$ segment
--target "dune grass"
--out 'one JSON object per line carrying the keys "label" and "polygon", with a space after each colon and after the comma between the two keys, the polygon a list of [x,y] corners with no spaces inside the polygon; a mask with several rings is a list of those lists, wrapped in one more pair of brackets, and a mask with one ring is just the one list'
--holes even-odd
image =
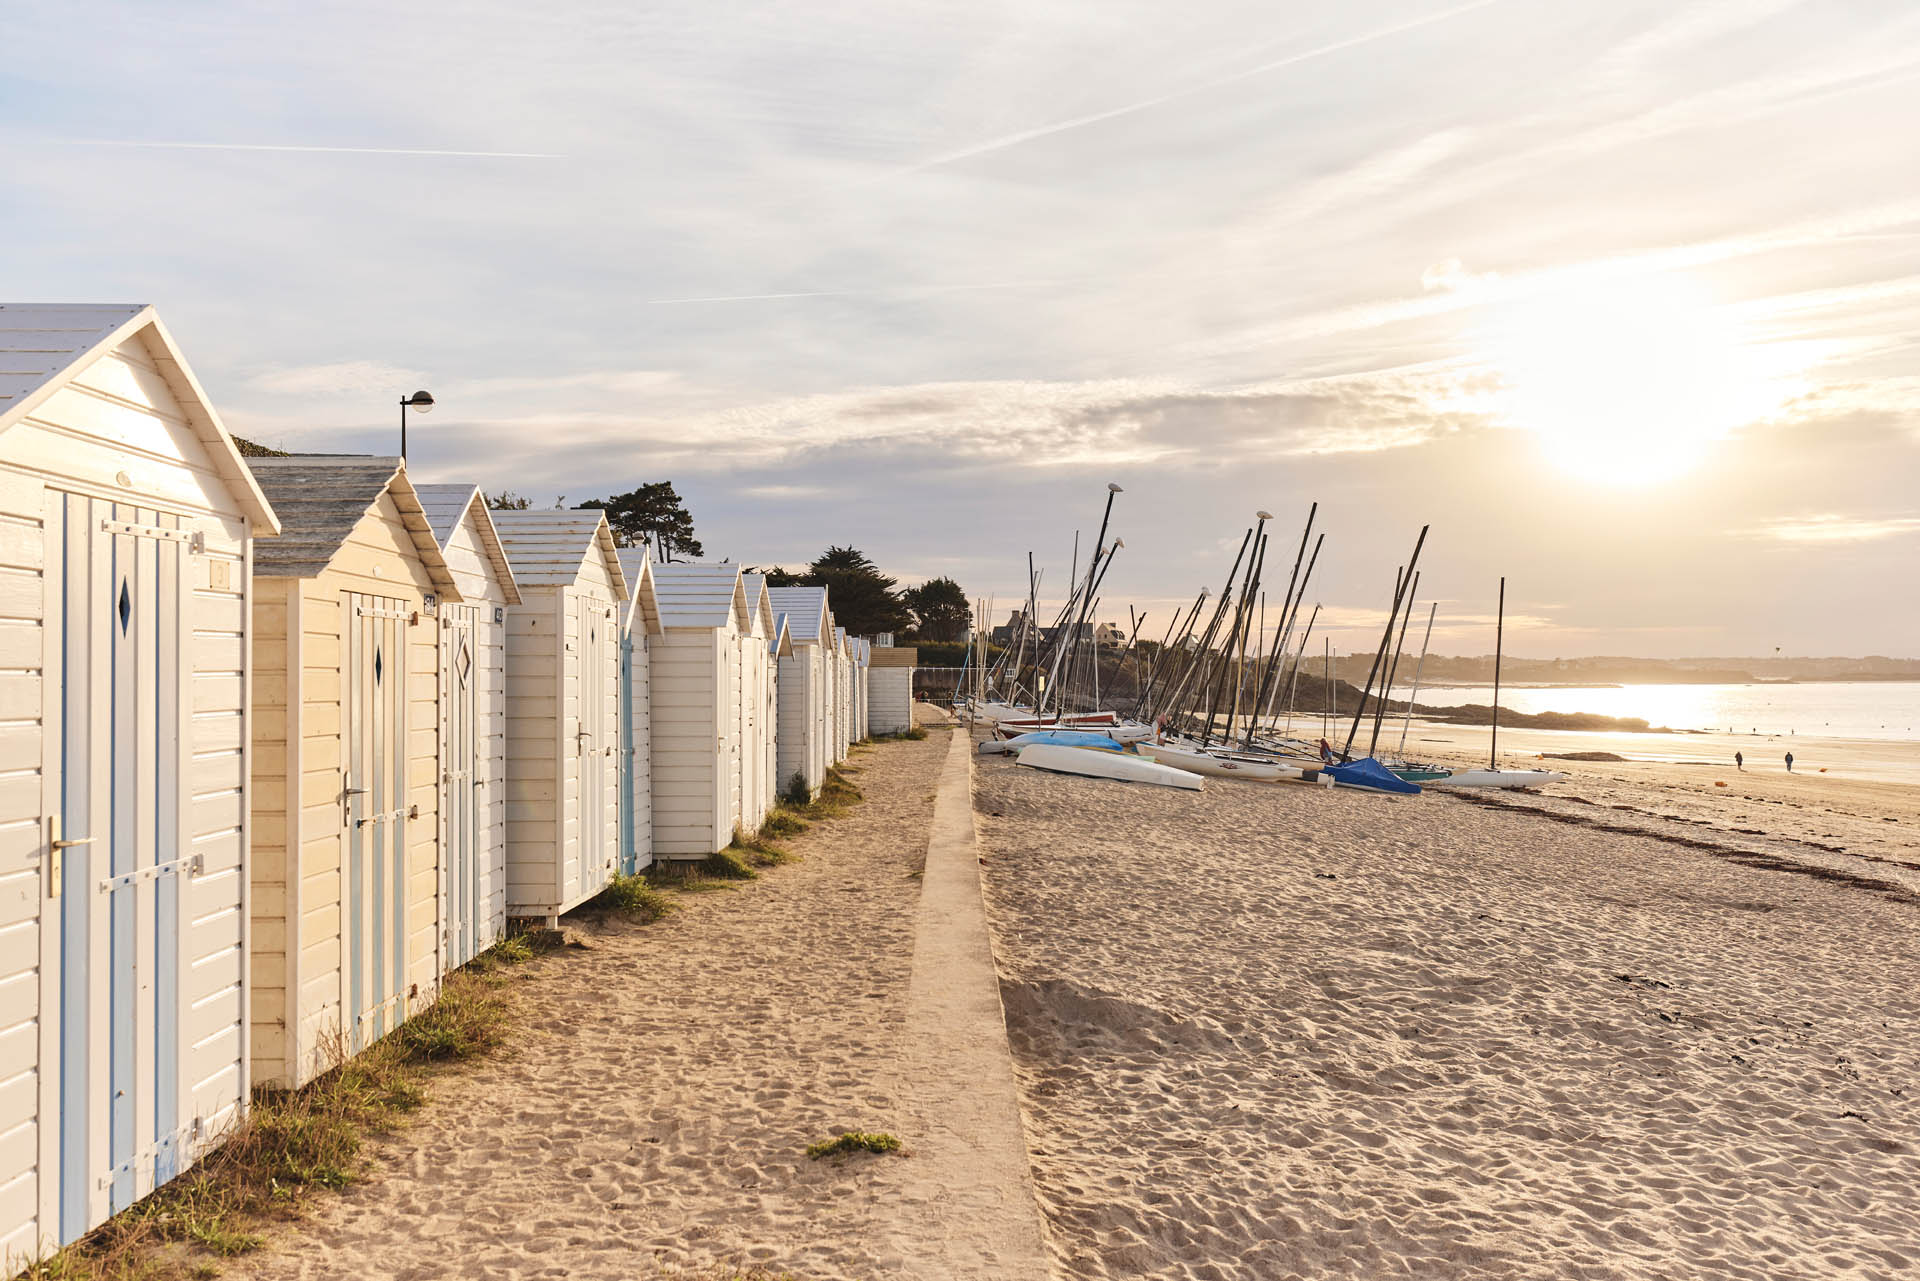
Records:
{"label": "dune grass", "polygon": [[617,874],[586,906],[625,917],[643,924],[650,924],[678,910],[679,905],[642,875]]}
{"label": "dune grass", "polygon": [[23,1275],[33,1281],[181,1281],[219,1276],[218,1261],[259,1249],[270,1226],[299,1216],[316,1192],[347,1187],[365,1176],[367,1140],[399,1130],[427,1098],[427,1086],[442,1066],[494,1052],[509,1040],[513,1013],[508,971],[536,955],[536,944],[516,935],[447,977],[435,1002],[364,1052],[349,1058],[337,1042],[331,1049],[338,1065],[298,1090],[256,1089],[247,1116],[195,1168],[102,1225],[83,1239],[26,1267]]}

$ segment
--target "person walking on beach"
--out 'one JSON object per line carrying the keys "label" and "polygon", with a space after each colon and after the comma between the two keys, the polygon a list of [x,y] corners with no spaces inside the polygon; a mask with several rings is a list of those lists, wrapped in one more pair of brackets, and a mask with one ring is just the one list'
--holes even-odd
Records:
{"label": "person walking on beach", "polygon": [[1737,770],[1743,771],[1744,767],[1744,758],[1742,752],[1736,751],[1735,757]]}
{"label": "person walking on beach", "polygon": [[1793,755],[1790,751],[1785,754],[1785,763],[1788,772],[1792,772],[1793,762]]}

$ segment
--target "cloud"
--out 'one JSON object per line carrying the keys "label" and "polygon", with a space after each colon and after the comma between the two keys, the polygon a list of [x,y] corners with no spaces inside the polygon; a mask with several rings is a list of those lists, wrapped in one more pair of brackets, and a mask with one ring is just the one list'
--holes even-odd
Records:
{"label": "cloud", "polygon": [[36,145],[50,146],[247,152],[330,154],[455,158],[552,160],[566,158],[558,154],[463,150],[293,144],[265,144],[125,139],[97,139],[68,138],[39,140]]}
{"label": "cloud", "polygon": [[370,360],[352,360],[332,363],[272,368],[256,374],[250,380],[253,387],[269,395],[317,399],[360,399],[375,397],[394,403],[424,383],[426,375],[419,371]]}
{"label": "cloud", "polygon": [[1501,0],[1475,0],[1471,2],[1302,51],[1182,88],[1101,110],[1010,133],[942,153],[904,168],[903,173],[917,172],[1012,148],[1027,142],[1127,116],[1270,73],[1446,21],[1495,5]]}
{"label": "cloud", "polygon": [[1848,516],[1830,513],[1779,519],[1752,533],[1757,536],[1793,543],[1829,544],[1871,542],[1920,532],[1920,516],[1902,516],[1878,518]]}

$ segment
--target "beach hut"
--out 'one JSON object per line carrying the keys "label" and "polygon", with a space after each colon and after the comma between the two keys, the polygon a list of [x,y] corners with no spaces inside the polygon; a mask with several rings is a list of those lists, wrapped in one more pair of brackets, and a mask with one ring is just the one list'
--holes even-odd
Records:
{"label": "beach hut", "polygon": [[827,638],[833,634],[825,587],[785,587],[769,589],[770,604],[785,617],[790,638],[787,654],[779,659],[775,778],[777,788],[783,793],[791,788],[796,775],[809,798],[820,785],[831,762]]}
{"label": "beach hut", "polygon": [[869,700],[869,733],[875,735],[899,733],[912,728],[914,671],[917,663],[917,649],[913,647],[874,646],[872,650],[868,668]]}
{"label": "beach hut", "polygon": [[249,840],[249,614],[254,537],[276,534],[279,523],[173,341],[150,306],[0,306],[0,856],[6,904],[0,926],[0,1251],[15,1264],[70,1241],[184,1171],[245,1106],[248,1066],[246,983]]}
{"label": "beach hut", "polygon": [[857,739],[865,739],[871,737],[869,706],[869,672],[872,649],[872,643],[865,638],[858,638],[855,643],[855,731]]}
{"label": "beach hut", "polygon": [[605,887],[619,865],[622,758],[620,698],[621,626],[629,594],[611,531],[600,510],[496,511],[493,518],[524,602],[507,615],[507,915],[543,919],[549,924]]}
{"label": "beach hut", "polygon": [[701,859],[730,843],[737,816],[740,789],[739,650],[754,624],[738,564],[665,563],[652,566],[662,631],[651,653],[653,854],[658,859]]}
{"label": "beach hut", "polygon": [[464,964],[504,936],[506,917],[506,614],[522,600],[481,490],[469,484],[416,485],[416,493],[461,599],[439,606],[440,839],[442,960],[447,970]]}
{"label": "beach hut", "polygon": [[[744,831],[756,833],[772,808],[776,787],[768,749],[776,742],[775,713],[771,698],[777,677],[778,621],[770,603],[763,575],[742,574],[742,588],[748,602],[751,625],[739,650],[741,677],[738,711],[741,745],[741,801],[735,820]],[[770,658],[776,670],[770,672]]]}
{"label": "beach hut", "polygon": [[835,763],[847,758],[851,745],[861,736],[854,731],[854,682],[855,678],[851,638],[844,627],[836,627],[834,631],[836,746]]}
{"label": "beach hut", "polygon": [[[782,659],[793,654],[789,622],[785,614],[776,612],[774,616],[774,636],[765,653],[765,670],[761,688],[762,716],[766,729],[760,743],[762,776],[765,780],[767,812],[778,802],[781,785],[777,771],[779,700],[778,677]],[[766,821],[764,812],[761,821]]]}
{"label": "beach hut", "polygon": [[651,651],[662,631],[649,551],[645,546],[619,549],[618,557],[631,594],[621,631],[621,858],[620,871],[632,876],[652,863]]}
{"label": "beach hut", "polygon": [[385,1035],[431,999],[446,968],[442,944],[438,814],[440,759],[438,610],[460,596],[400,458],[345,455],[299,455],[249,460],[253,472],[283,521],[283,535],[255,552],[253,604],[256,715],[253,739],[256,839],[252,876],[253,1084],[297,1086]]}

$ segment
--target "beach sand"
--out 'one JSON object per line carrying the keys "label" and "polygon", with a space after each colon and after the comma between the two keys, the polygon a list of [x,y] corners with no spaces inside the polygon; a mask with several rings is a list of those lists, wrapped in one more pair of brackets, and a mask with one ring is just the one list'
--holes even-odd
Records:
{"label": "beach sand", "polygon": [[[1706,765],[1565,763],[1570,784],[1538,797],[1385,796],[1299,786],[1210,782],[1202,794],[1063,778],[983,758],[975,780],[989,908],[1038,1189],[1061,1276],[1080,1278],[1897,1278],[1920,1272],[1920,990],[1914,968],[1920,932],[1914,789],[1828,776],[1744,776]],[[1478,752],[1469,732],[1443,726],[1458,741],[1419,750]],[[1571,734],[1560,751],[1606,746]]]}
{"label": "beach sand", "polygon": [[[647,927],[574,915],[564,926],[583,947],[529,963],[518,995],[524,1023],[506,1054],[441,1079],[418,1122],[379,1149],[373,1175],[282,1234],[263,1255],[222,1262],[223,1275],[239,1278],[800,1277],[1043,1276],[1045,1265],[983,926],[975,956],[947,954],[919,963],[922,867],[952,733],[936,732],[928,740],[882,744],[853,758],[866,803],[787,842],[804,860],[728,890],[680,897],[682,912]],[[967,1070],[990,1073],[996,1035],[1005,1106],[977,1105],[973,1125],[985,1139],[947,1134],[929,1121],[923,1105],[966,1088],[953,1063],[929,1060],[905,1039],[971,964],[989,1001],[981,1027],[979,1008],[936,1006],[948,1033],[980,1047]],[[911,1155],[809,1161],[804,1148],[847,1127],[897,1133]],[[956,893],[979,898],[970,830]],[[966,822],[968,794],[963,766],[950,804]]]}

